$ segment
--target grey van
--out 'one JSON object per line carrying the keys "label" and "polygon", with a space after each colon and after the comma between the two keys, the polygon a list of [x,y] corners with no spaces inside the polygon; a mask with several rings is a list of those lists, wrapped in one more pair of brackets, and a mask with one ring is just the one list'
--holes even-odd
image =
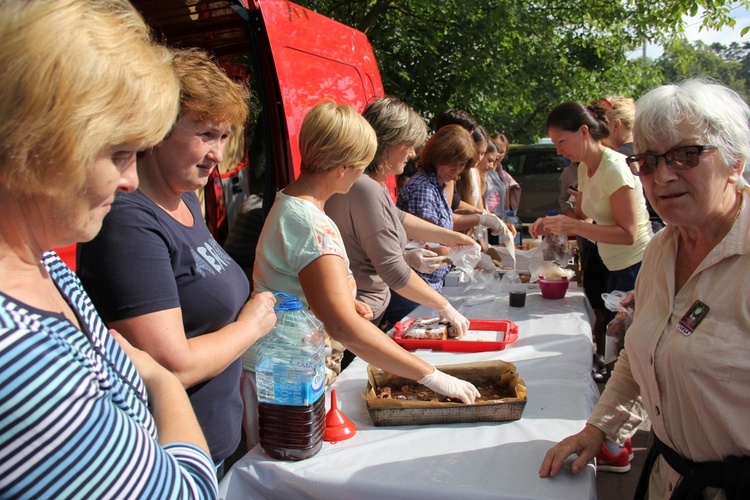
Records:
{"label": "grey van", "polygon": [[511,146],[506,157],[503,162],[504,167],[521,186],[521,199],[517,214],[523,223],[532,223],[539,217],[547,216],[551,210],[559,210],[559,200],[561,173],[569,163],[567,159],[557,154],[555,145],[550,142],[541,142],[536,144]]}

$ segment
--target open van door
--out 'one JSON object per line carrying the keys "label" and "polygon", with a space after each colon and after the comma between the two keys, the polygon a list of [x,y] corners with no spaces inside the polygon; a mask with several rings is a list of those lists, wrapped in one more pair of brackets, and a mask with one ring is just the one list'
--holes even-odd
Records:
{"label": "open van door", "polygon": [[[286,0],[131,0],[160,39],[167,45],[177,47],[199,47],[212,53],[231,77],[248,82],[253,95],[251,117],[244,130],[235,131],[227,145],[223,162],[213,173],[205,190],[204,215],[215,238],[222,244],[243,202],[249,197],[257,199],[266,214],[278,189],[285,187],[300,173],[298,136],[303,117],[312,106],[325,99],[350,104],[361,112],[370,100],[384,93],[378,66],[371,46],[365,34]],[[75,270],[75,246],[57,250],[69,266]]]}
{"label": "open van door", "polygon": [[[223,241],[221,228],[231,223],[245,198],[252,194],[259,195],[269,205],[278,189],[285,187],[299,174],[300,162],[298,135],[303,118],[312,106],[325,99],[352,104],[360,113],[373,97],[384,95],[382,83],[372,47],[363,33],[286,0],[133,0],[133,4],[141,11],[149,24],[167,45],[182,47],[198,46],[214,54],[231,76],[249,80],[256,110],[234,155],[225,153],[230,160],[219,167],[220,182],[209,183],[206,192],[207,220],[219,242]],[[227,212],[222,221],[221,216],[222,204]]]}

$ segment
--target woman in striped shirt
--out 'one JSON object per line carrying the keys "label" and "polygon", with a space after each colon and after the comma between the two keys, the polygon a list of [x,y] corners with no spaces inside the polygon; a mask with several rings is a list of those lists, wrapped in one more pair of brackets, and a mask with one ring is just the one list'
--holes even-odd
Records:
{"label": "woman in striped shirt", "polygon": [[32,2],[0,0],[0,187],[0,349],[0,498],[216,498],[217,486],[207,445],[179,380],[143,352],[132,347],[116,332],[108,332],[74,274],[51,249],[94,238],[117,192],[136,188],[135,153],[158,143],[168,131],[177,113],[179,86],[166,50],[153,44],[144,22],[126,0],[39,0]]}

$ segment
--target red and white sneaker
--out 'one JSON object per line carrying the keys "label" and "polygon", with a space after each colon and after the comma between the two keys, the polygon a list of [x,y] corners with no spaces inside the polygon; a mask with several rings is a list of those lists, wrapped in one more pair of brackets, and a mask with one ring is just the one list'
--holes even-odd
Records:
{"label": "red and white sneaker", "polygon": [[632,442],[631,438],[629,438],[625,441],[624,446],[625,448],[628,452],[628,458],[630,462],[632,462],[634,458],[634,454],[632,446]]}
{"label": "red and white sneaker", "polygon": [[600,451],[596,458],[596,470],[604,472],[624,473],[629,471],[631,467],[627,448],[623,447],[618,455],[615,456],[608,451],[604,442],[601,445]]}

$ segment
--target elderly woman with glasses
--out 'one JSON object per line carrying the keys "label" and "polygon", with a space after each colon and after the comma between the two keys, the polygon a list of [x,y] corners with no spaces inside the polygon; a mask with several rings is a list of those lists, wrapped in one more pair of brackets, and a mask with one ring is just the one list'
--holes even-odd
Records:
{"label": "elderly woman with glasses", "polygon": [[750,192],[741,176],[750,155],[750,107],[733,91],[710,81],[688,80],[678,85],[667,85],[654,89],[639,100],[634,132],[636,154],[626,158],[634,174],[641,178],[650,202],[668,225],[649,244],[635,290],[635,316],[613,376],[583,431],[562,441],[547,453],[539,473],[544,477],[557,475],[569,454],[579,454],[570,469],[576,474],[598,452],[605,436],[623,443],[641,423],[637,408],[642,404],[651,419],[654,440],[635,498],[750,498],[750,419],[746,418],[750,402],[750,357],[746,356],[750,329],[750,299],[743,293],[750,264]]}

